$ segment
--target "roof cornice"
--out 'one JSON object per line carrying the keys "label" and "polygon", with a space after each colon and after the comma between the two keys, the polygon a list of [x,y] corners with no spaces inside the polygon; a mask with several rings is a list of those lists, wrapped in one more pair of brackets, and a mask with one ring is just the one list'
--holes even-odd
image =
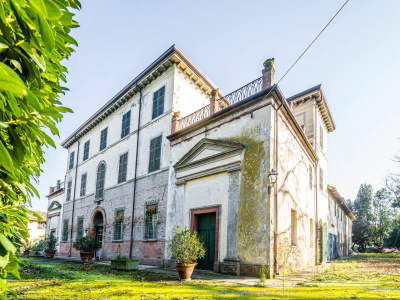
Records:
{"label": "roof cornice", "polygon": [[320,110],[323,120],[329,132],[335,131],[336,127],[328,102],[327,102],[325,94],[321,85],[316,85],[318,86],[313,87],[295,95],[288,98],[287,99],[288,102],[292,102],[295,105],[297,105],[311,99],[315,99],[319,110]]}
{"label": "roof cornice", "polygon": [[[175,65],[205,93],[210,95],[212,90],[217,88],[205,74],[174,44],[143,71],[119,92],[76,130],[65,140],[61,143],[61,147],[68,148],[80,138],[124,104],[141,90],[142,90],[157,78],[167,71],[170,68]],[[223,95],[221,92],[221,98]]]}
{"label": "roof cornice", "polygon": [[328,188],[328,192],[343,209],[345,212],[350,218],[350,219],[355,220],[355,216],[354,216],[349,208],[344,201],[342,196],[339,193],[335,187],[333,186],[328,185],[327,190]]}

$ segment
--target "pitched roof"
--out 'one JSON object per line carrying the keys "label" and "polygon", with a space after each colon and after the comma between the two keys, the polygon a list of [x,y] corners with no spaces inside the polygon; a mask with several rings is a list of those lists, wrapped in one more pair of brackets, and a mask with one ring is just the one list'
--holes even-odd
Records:
{"label": "pitched roof", "polygon": [[[138,87],[140,91],[147,85],[151,83],[157,76],[159,76],[174,64],[181,68],[195,83],[201,89],[210,94],[212,90],[217,88],[207,76],[174,44],[168,49],[130,82],[77,129],[65,140],[60,144],[66,149],[78,139],[85,134],[119,107],[138,92]],[[224,96],[221,92],[220,96]]]}
{"label": "pitched roof", "polygon": [[351,211],[348,207],[344,201],[342,196],[339,193],[335,187],[333,186],[328,185],[328,191],[331,196],[335,199],[349,217],[353,220],[355,220],[355,218]]}
{"label": "pitched roof", "polygon": [[325,124],[328,129],[328,132],[332,132],[336,129],[336,125],[332,116],[329,105],[327,101],[321,84],[313,87],[287,98],[287,102],[299,103],[303,101],[306,101],[310,99],[316,99],[317,104],[320,111]]}
{"label": "pitched roof", "polygon": [[[39,215],[41,219],[40,222],[46,222],[47,220],[47,213],[43,211],[32,211]],[[34,214],[27,214],[28,219],[32,222],[39,222],[39,221],[36,216],[32,215]]]}

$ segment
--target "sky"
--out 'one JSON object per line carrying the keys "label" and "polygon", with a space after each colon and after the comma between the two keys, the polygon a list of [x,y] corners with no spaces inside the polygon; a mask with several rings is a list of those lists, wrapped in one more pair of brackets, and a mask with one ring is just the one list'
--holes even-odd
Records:
{"label": "sky", "polygon": [[[75,13],[80,26],[71,33],[79,44],[71,58],[64,63],[68,70],[66,87],[71,90],[60,98],[64,105],[73,109],[74,114],[67,114],[59,125],[60,138],[54,137],[58,149],[47,149],[38,188],[40,199],[32,199],[32,207],[36,210],[46,210],[49,187],[55,185],[57,179],[64,180],[67,164],[67,150],[60,146],[61,142],[168,48],[176,43],[198,67],[226,94],[261,76],[264,60],[275,57],[275,78],[277,82],[343,4],[344,0],[233,1],[200,1],[119,1],[91,0],[82,2],[82,10]],[[323,87],[337,127],[335,131],[329,134],[329,165],[328,182],[337,188],[343,197],[354,199],[361,184],[368,183],[376,190],[384,186],[384,178],[388,171],[394,167],[393,157],[400,149],[400,0],[365,1],[361,0],[351,0],[311,48],[281,82],[280,87],[286,98],[321,83]]]}

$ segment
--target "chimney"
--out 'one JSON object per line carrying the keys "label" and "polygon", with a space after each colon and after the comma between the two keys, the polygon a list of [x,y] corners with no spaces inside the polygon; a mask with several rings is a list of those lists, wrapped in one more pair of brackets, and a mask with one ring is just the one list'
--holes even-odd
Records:
{"label": "chimney", "polygon": [[59,190],[60,188],[60,180],[57,180],[56,190]]}
{"label": "chimney", "polygon": [[171,134],[179,130],[180,124],[180,112],[178,111],[176,112],[173,113],[173,114],[171,126]]}
{"label": "chimney", "polygon": [[216,101],[216,97],[217,97],[219,93],[219,89],[217,89],[219,88],[215,89],[211,91],[210,106],[210,115],[215,114],[213,113],[217,112]]}
{"label": "chimney", "polygon": [[274,85],[274,78],[275,70],[273,64],[274,66],[274,58],[270,59],[267,59],[264,63],[264,68],[262,72],[263,85],[263,89],[266,89]]}
{"label": "chimney", "polygon": [[49,194],[52,194],[54,191],[54,187],[50,187],[50,191]]}

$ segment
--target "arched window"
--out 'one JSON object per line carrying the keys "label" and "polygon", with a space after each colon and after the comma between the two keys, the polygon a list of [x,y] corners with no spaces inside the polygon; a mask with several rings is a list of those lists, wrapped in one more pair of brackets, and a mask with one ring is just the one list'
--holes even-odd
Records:
{"label": "arched window", "polygon": [[95,199],[103,199],[104,197],[104,187],[105,175],[105,171],[106,167],[104,162],[103,162],[98,165],[97,171],[96,186],[96,190]]}

